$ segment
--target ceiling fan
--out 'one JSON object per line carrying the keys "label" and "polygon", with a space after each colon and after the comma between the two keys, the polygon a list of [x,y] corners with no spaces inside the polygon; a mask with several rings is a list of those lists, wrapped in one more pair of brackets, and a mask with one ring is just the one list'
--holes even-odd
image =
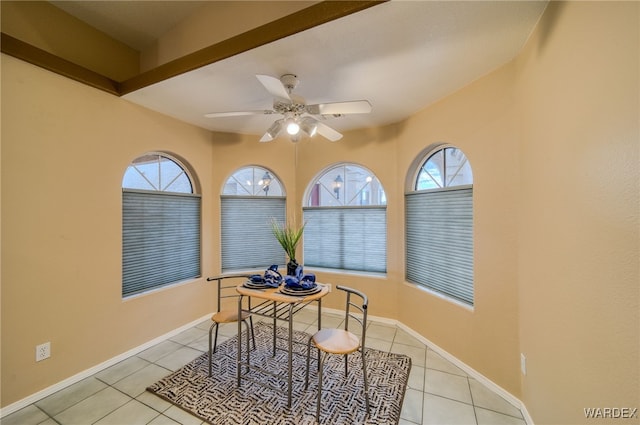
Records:
{"label": "ceiling fan", "polygon": [[342,138],[342,134],[320,121],[332,118],[337,118],[348,114],[371,113],[371,104],[366,100],[349,101],[317,104],[307,104],[303,98],[292,93],[300,81],[295,74],[286,74],[278,78],[266,75],[255,75],[269,93],[274,96],[273,109],[267,110],[216,112],[205,114],[207,118],[218,118],[251,115],[263,115],[280,114],[282,118],[277,119],[267,130],[259,142],[268,142],[273,140],[284,130],[289,134],[293,142],[298,142],[304,134],[311,137],[317,133],[331,141],[336,141]]}

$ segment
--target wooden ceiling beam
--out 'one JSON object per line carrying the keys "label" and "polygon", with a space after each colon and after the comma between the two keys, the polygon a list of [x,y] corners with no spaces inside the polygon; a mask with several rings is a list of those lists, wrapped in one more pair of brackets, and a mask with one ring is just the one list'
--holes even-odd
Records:
{"label": "wooden ceiling beam", "polygon": [[93,71],[71,62],[62,58],[4,33],[1,33],[0,44],[0,50],[4,53],[53,72],[93,87],[115,95],[120,95],[118,88],[118,82]]}
{"label": "wooden ceiling beam", "polygon": [[385,2],[389,0],[329,0],[318,3],[294,13],[169,62],[121,82],[116,81],[17,39],[5,33],[1,34],[1,51],[7,54],[114,95],[121,96],[164,80],[225,59],[263,45]]}

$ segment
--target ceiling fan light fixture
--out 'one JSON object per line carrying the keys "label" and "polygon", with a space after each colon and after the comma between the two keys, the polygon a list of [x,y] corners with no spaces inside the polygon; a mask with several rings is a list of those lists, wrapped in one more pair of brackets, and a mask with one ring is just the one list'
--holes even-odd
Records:
{"label": "ceiling fan light fixture", "polygon": [[307,117],[302,120],[300,127],[309,137],[313,137],[316,133],[317,131],[317,127],[316,120],[310,117]]}
{"label": "ceiling fan light fixture", "polygon": [[296,120],[292,119],[288,121],[286,128],[288,134],[293,136],[298,134],[300,130],[300,126]]}
{"label": "ceiling fan light fixture", "polygon": [[274,139],[277,137],[280,132],[282,128],[282,120],[277,120],[268,128],[267,133]]}
{"label": "ceiling fan light fixture", "polygon": [[276,120],[269,128],[265,134],[264,134],[260,140],[260,142],[268,142],[274,140],[278,135],[282,129],[283,120]]}

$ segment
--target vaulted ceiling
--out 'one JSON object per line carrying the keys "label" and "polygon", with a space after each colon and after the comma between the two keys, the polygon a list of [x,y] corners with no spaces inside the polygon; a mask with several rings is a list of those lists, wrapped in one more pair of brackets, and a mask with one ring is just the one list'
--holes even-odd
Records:
{"label": "vaulted ceiling", "polygon": [[[390,1],[372,6],[196,68],[141,85],[123,96],[127,100],[209,130],[261,135],[274,120],[274,116],[262,115],[219,118],[205,118],[207,112],[271,109],[273,99],[254,75],[261,74],[277,77],[289,73],[296,74],[301,82],[294,92],[312,103],[367,99],[372,105],[372,113],[337,117],[328,124],[340,131],[388,124],[400,121],[512,60],[524,45],[546,7],[546,1]],[[191,1],[169,2],[147,1],[108,2],[98,1],[51,1],[54,5],[137,50],[154,41],[210,3]]]}

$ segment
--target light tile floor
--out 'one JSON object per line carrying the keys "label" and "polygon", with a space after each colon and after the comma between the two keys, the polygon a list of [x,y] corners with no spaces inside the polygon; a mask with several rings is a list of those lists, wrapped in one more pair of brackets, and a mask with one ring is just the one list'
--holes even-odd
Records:
{"label": "light tile floor", "polygon": [[[144,390],[150,385],[200,355],[207,350],[210,321],[205,321],[136,355],[1,419],[2,425],[90,425],[132,425],[139,424],[162,425],[201,425],[202,421]],[[412,367],[399,425],[426,424],[459,424],[482,425],[487,424],[526,425],[520,410],[398,327],[370,321],[367,331],[367,347],[404,354],[412,357]],[[296,315],[294,327],[298,330],[312,332],[316,330],[317,313],[312,310],[303,310]],[[330,313],[323,313],[322,327],[337,327],[343,318]],[[221,326],[219,343],[238,332],[236,325]]]}

